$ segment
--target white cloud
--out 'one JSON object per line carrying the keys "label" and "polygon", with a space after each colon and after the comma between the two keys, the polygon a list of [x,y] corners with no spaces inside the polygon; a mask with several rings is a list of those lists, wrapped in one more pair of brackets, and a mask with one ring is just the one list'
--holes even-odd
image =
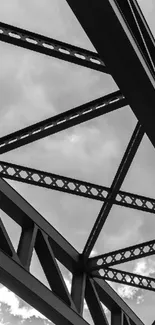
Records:
{"label": "white cloud", "polygon": [[[140,261],[136,262],[133,272],[134,273],[144,276],[151,276],[151,274],[155,273],[155,261],[150,258],[146,259],[141,259]],[[137,288],[121,284],[121,285],[117,287],[117,293],[123,298],[128,299],[132,299],[135,297],[139,290],[139,288]],[[143,302],[144,300],[144,296],[143,294],[136,296],[136,303],[139,304]]]}
{"label": "white cloud", "polygon": [[117,292],[122,298],[129,299],[133,299],[135,295],[139,289],[137,288],[125,285],[121,284],[123,285],[121,285],[117,288]]}
{"label": "white cloud", "polygon": [[150,258],[146,259],[148,260],[144,259],[146,260],[143,259],[137,262],[135,267],[134,269],[134,273],[135,273],[145,276],[149,276],[154,273],[155,273],[155,261]]}
{"label": "white cloud", "polygon": [[16,295],[5,287],[1,287],[0,290],[0,302],[7,305],[9,309],[10,314],[14,316],[18,316],[22,318],[23,319],[28,319],[32,317],[46,319],[46,317],[33,308],[31,307],[20,307],[20,302]]}

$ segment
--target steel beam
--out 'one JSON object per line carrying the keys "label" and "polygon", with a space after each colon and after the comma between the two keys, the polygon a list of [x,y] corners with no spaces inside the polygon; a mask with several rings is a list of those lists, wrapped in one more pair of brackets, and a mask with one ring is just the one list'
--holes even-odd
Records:
{"label": "steel beam", "polygon": [[127,101],[119,90],[115,92],[85,104],[78,107],[64,112],[47,119],[15,132],[0,138],[0,154],[4,153],[32,142],[56,133],[71,127],[107,113],[115,110],[126,105],[127,105]]}
{"label": "steel beam", "polygon": [[88,257],[100,233],[105,222],[112,207],[114,199],[115,199],[118,193],[126,175],[135,155],[140,144],[144,134],[144,130],[140,123],[138,122],[129,143],[122,160],[114,179],[110,189],[110,191],[107,197],[108,200],[104,203],[101,209],[88,239],[83,251],[83,255],[85,259]]}
{"label": "steel beam", "polygon": [[108,71],[103,61],[102,61],[97,53],[80,48],[51,38],[38,34],[13,26],[0,22],[0,40],[7,43],[11,44],[34,51],[39,53],[57,58],[63,60],[83,66],[89,68],[106,73],[108,73]]}
{"label": "steel beam", "polygon": [[99,271],[92,271],[91,274],[94,277],[102,279],[106,279],[106,280],[123,284],[139,288],[144,289],[150,290],[151,291],[155,291],[155,278],[148,277],[133,273],[120,270],[117,269],[104,267],[104,268],[101,267]]}
{"label": "steel beam", "polygon": [[95,279],[91,279],[91,280],[94,284],[98,295],[100,300],[112,313],[120,309],[128,316],[132,325],[136,324],[137,325],[144,325],[143,323],[138,317],[130,308],[124,301],[124,300],[119,297],[118,295],[112,288],[104,279],[100,279],[94,278]]}
{"label": "steel beam", "polygon": [[48,222],[22,197],[6,182],[2,179],[0,179],[0,208],[6,213],[17,223],[23,228],[29,229],[35,225],[40,229],[44,231],[44,233],[48,235],[48,239],[53,251],[56,258],[65,266],[72,272],[77,266],[79,259],[79,253],[60,235],[58,231],[55,230],[49,222]]}
{"label": "steel beam", "polygon": [[[13,180],[33,185],[63,192],[96,200],[103,202],[104,201],[108,201],[108,195],[110,191],[110,188],[103,186],[63,176],[23,166],[2,161],[0,161],[0,176],[4,178]],[[116,197],[113,201],[113,204],[152,213],[155,213],[155,199],[136,194],[131,193],[123,191],[119,191]]]}
{"label": "steel beam", "polygon": [[0,252],[0,281],[3,285],[7,287],[25,301],[44,315],[55,324],[60,325],[60,324],[71,325],[88,325],[88,323],[77,313],[60,299],[51,291],[40,282],[22,267],[1,251]]}
{"label": "steel beam", "polygon": [[111,314],[111,325],[124,325],[123,322],[123,314],[121,309],[120,309],[113,311]]}
{"label": "steel beam", "polygon": [[31,262],[33,251],[35,244],[38,228],[37,226],[33,224],[33,226],[27,228],[23,228],[22,231],[19,242],[18,246],[17,253],[22,264],[27,270],[29,270]]}
{"label": "steel beam", "polygon": [[[41,187],[75,195],[85,197],[91,199],[97,200],[102,202],[104,201],[108,201],[108,195],[110,192],[110,188],[103,186],[63,176],[56,174],[43,171],[19,165],[10,163],[4,161],[0,161],[0,177],[17,181]],[[155,213],[155,199],[136,194],[131,193],[123,191],[119,191],[116,197],[113,201],[113,204],[152,213]]]}
{"label": "steel beam", "polygon": [[87,276],[86,293],[86,301],[93,320],[95,325],[100,325],[100,324],[104,325],[108,325],[108,322],[104,311],[99,298],[95,287],[93,282]]}
{"label": "steel beam", "polygon": [[78,267],[73,274],[72,282],[71,295],[72,299],[74,302],[78,312],[81,316],[83,314],[84,302],[85,294],[86,278],[86,274],[83,270],[79,270]]}
{"label": "steel beam", "polygon": [[98,270],[105,266],[106,267],[128,262],[137,259],[149,256],[155,254],[155,240],[151,240],[153,241],[149,241],[135,245],[131,246],[121,249],[104,254],[91,258],[88,259],[87,263],[87,267],[89,271]]}
{"label": "steel beam", "polygon": [[137,2],[138,1],[132,0],[127,0],[126,3],[122,2],[121,0],[117,0],[119,6],[124,16],[131,31],[135,38],[138,45],[145,57],[149,66],[152,71],[152,74],[155,70],[155,41],[146,21],[143,15]]}
{"label": "steel beam", "polygon": [[[120,3],[123,5],[123,1],[119,1],[119,5],[117,0],[104,0],[106,1],[98,0],[95,1],[91,0],[82,1],[76,0],[67,0],[68,3],[100,56],[110,70],[110,72],[117,84],[119,88],[128,100],[129,104],[140,122],[144,126],[145,130],[153,145],[155,146],[155,131],[154,133],[155,115],[154,111],[155,103],[155,78],[144,54],[139,46],[133,33],[128,25],[125,13],[123,14]],[[145,23],[143,21],[143,29],[146,29]]]}

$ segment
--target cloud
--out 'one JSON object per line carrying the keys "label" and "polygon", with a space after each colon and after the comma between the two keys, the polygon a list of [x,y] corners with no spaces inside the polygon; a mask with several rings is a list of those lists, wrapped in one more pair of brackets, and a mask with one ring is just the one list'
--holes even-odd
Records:
{"label": "cloud", "polygon": [[[143,302],[144,300],[144,293],[137,295],[139,291],[143,292],[141,289],[134,287],[129,286],[121,284],[121,285],[117,287],[117,293],[123,298],[131,300],[135,298],[136,298],[136,303],[139,304]],[[134,273],[144,276],[148,276],[148,277],[155,273],[155,261],[150,258],[146,259],[141,259],[140,261],[136,262],[134,267],[133,272]]]}
{"label": "cloud", "polygon": [[25,302],[25,305],[27,306],[20,307],[20,301],[16,295],[12,292],[7,289],[7,288],[3,286],[3,287],[0,288],[0,302],[7,305],[9,309],[9,313],[14,316],[18,316],[22,318],[23,319],[29,319],[32,317],[40,318],[44,320],[46,317],[32,307],[28,307]]}
{"label": "cloud", "polygon": [[120,285],[117,289],[117,293],[123,298],[128,299],[133,299],[135,295],[139,289],[134,287],[124,285]]}
{"label": "cloud", "polygon": [[137,262],[135,267],[134,269],[134,273],[135,273],[145,276],[150,276],[150,275],[155,273],[155,260],[153,260],[150,258],[146,259],[143,259]]}

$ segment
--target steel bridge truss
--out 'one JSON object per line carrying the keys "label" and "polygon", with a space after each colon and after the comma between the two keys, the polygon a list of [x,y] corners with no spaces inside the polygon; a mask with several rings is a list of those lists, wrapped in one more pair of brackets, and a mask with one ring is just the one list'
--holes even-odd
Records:
{"label": "steel bridge truss", "polygon": [[[83,317],[84,303],[85,299],[95,325],[103,324],[107,325],[108,321],[103,305],[111,312],[111,325],[142,325],[143,323],[110,286],[106,280],[149,290],[155,291],[155,279],[114,268],[116,265],[142,258],[155,254],[155,239],[150,241],[90,258],[90,254],[104,225],[113,205],[117,205],[147,212],[155,213],[155,199],[127,192],[120,189],[146,131],[146,133],[155,147],[154,122],[155,92],[155,42],[141,11],[135,0],[98,0],[94,2],[89,0],[67,0],[68,3],[96,49],[97,53],[86,50],[16,27],[0,22],[0,37],[1,41],[89,68],[112,75],[120,90],[80,106],[0,138],[0,154],[5,153],[76,125],[123,107],[129,105],[137,117],[138,122],[123,157],[114,179],[110,188],[76,179],[38,170],[0,160],[0,208],[20,226],[22,230],[17,250],[14,249],[11,241],[1,219],[0,222],[0,282],[14,292],[56,324],[65,324],[84,325],[88,324]],[[81,255],[72,247],[68,241],[7,183],[4,179],[9,179],[62,192],[104,202]],[[48,282],[48,288],[31,274],[30,269],[34,250],[36,252]],[[69,292],[58,262],[65,266],[72,274],[71,292]]]}

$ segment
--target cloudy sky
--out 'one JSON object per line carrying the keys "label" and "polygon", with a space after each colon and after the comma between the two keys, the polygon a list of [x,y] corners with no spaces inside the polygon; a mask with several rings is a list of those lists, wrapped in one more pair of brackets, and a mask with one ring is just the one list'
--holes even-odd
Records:
{"label": "cloudy sky", "polygon": [[[97,72],[49,57],[41,55],[0,42],[0,136],[1,136],[87,102],[114,91],[118,89],[111,77]],[[1,159],[11,162],[93,182],[98,184],[110,186],[137,121],[130,108],[126,106],[118,111],[109,114],[31,144],[3,155]],[[87,49],[94,50],[92,45],[64,0],[0,0],[0,21],[8,23],[64,41]],[[101,203],[49,190],[9,181],[12,186],[18,191],[81,253],[95,220],[101,208]],[[116,206],[114,206],[94,248],[93,253],[95,255],[144,241],[154,239],[155,220],[154,215]],[[134,161],[121,189],[153,197],[155,189],[155,174],[154,170],[155,158],[155,150],[145,135]],[[0,285],[0,325],[27,324],[49,325],[48,320],[21,300],[6,288]],[[148,292],[130,287],[116,284],[112,286],[146,324],[151,324],[155,318],[154,306],[155,302],[155,293]],[[123,269],[149,276],[155,277],[155,257],[150,257],[121,266]],[[155,0],[138,0],[141,6],[153,33],[155,36]],[[15,248],[17,247],[21,229],[1,211],[0,214]],[[31,273],[48,286],[35,254],[32,260]],[[63,267],[62,271],[68,287],[70,290],[70,274]],[[85,304],[85,318],[91,322],[87,307]]]}

